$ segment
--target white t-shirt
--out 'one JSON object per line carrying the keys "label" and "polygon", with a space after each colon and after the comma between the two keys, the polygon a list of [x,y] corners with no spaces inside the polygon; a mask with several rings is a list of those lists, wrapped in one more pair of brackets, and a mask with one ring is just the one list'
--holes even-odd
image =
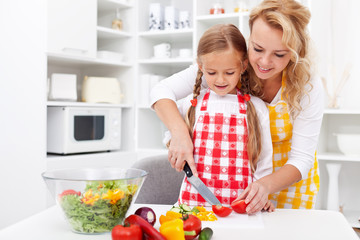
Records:
{"label": "white t-shirt", "polygon": [[[306,178],[309,171],[314,165],[314,158],[321,126],[324,104],[324,96],[320,78],[312,78],[311,83],[313,87],[307,86],[308,94],[304,96],[301,101],[302,111],[297,115],[296,119],[291,119],[293,126],[293,132],[291,150],[287,164],[290,164],[294,166],[300,171],[302,178]],[[192,93],[198,69],[197,65],[191,65],[190,67],[163,80],[154,87],[151,92],[151,106],[160,99],[170,99],[174,101],[181,99]],[[270,104],[275,104],[281,99],[281,88],[276,96]],[[202,80],[202,88],[207,88],[206,81]]]}

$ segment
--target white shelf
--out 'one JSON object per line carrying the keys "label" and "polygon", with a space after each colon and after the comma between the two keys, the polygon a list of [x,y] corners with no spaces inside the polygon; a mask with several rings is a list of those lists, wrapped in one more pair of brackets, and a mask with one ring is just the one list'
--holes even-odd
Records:
{"label": "white shelf", "polygon": [[338,115],[343,114],[345,115],[346,114],[355,115],[359,114],[360,116],[360,109],[330,109],[328,108],[324,110],[324,114],[335,114],[333,115],[340,114]]}
{"label": "white shelf", "polygon": [[136,107],[140,110],[151,110],[151,107],[148,105],[139,105]]}
{"label": "white shelf", "polygon": [[125,62],[120,62],[112,60],[108,60],[95,58],[92,58],[80,56],[72,56],[64,54],[52,53],[47,53],[48,58],[48,62],[51,64],[55,64],[61,66],[80,66],[101,65],[107,66],[124,67],[131,67],[132,65],[131,63]]}
{"label": "white shelf", "polygon": [[191,58],[169,58],[159,59],[153,58],[151,59],[143,59],[139,60],[139,63],[141,64],[145,64],[164,65],[168,66],[175,65],[179,66],[177,65],[183,64],[184,66],[188,66],[192,64],[193,63],[193,59]]}
{"label": "white shelf", "polygon": [[62,101],[47,101],[47,106],[60,106],[79,107],[104,107],[123,108],[130,108],[133,107],[129,104],[115,104],[97,103],[78,102]]}
{"label": "white shelf", "polygon": [[351,227],[356,228],[360,228],[360,220],[359,222],[360,215],[360,210],[344,210],[343,213],[345,217],[351,226]]}
{"label": "white shelf", "polygon": [[127,38],[132,37],[132,34],[127,32],[116,30],[109,28],[101,26],[97,26],[97,36],[102,39],[116,39]]}
{"label": "white shelf", "polygon": [[347,156],[343,154],[339,153],[320,153],[322,154],[318,154],[317,157],[319,160],[332,161],[350,162],[360,162],[360,156]]}
{"label": "white shelf", "polygon": [[126,8],[130,8],[133,6],[127,2],[129,1],[127,0],[98,0],[98,10],[101,11],[112,11],[117,8],[126,9]]}
{"label": "white shelf", "polygon": [[202,22],[206,22],[210,24],[227,23],[239,21],[240,18],[245,16],[249,16],[249,12],[242,12],[240,13],[231,13],[207,15],[198,16],[197,15],[196,20]]}
{"label": "white shelf", "polygon": [[136,159],[136,153],[132,151],[112,151],[108,152],[102,152],[81,154],[63,155],[47,154],[47,169],[49,170],[65,168],[89,167],[107,167],[105,166],[114,167],[122,167],[126,168],[131,166]]}
{"label": "white shelf", "polygon": [[179,41],[177,42],[193,40],[192,39],[193,31],[193,29],[178,29],[174,30],[162,30],[139,32],[139,37],[155,40],[162,40],[166,39],[167,41],[171,40],[172,41]]}

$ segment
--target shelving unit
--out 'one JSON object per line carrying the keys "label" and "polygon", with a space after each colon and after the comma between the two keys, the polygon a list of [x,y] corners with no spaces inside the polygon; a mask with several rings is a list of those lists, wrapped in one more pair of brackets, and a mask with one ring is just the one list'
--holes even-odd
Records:
{"label": "shelving unit", "polygon": [[[330,186],[329,187],[330,182],[338,186],[338,193],[339,205],[343,205],[343,213],[351,226],[355,228],[360,228],[360,224],[358,220],[360,216],[360,208],[356,200],[360,198],[360,195],[357,190],[360,179],[357,173],[360,169],[360,156],[348,156],[341,153],[337,145],[337,140],[334,133],[351,132],[356,132],[360,133],[360,129],[359,125],[360,119],[360,110],[346,109],[325,109],[324,114],[318,149],[318,158],[320,162],[320,172],[324,174],[321,175],[321,187],[319,195],[326,199]],[[340,172],[338,176],[331,174],[325,167],[329,165],[339,168]],[[320,208],[326,208],[329,206],[323,200]]]}
{"label": "shelving unit", "polygon": [[[66,52],[61,50],[66,48],[65,45],[58,48],[59,50],[53,48],[49,48],[47,54],[48,65],[47,66],[48,78],[54,73],[59,73],[76,74],[77,80],[78,102],[47,101],[47,106],[106,107],[110,104],[95,103],[97,104],[81,102],[81,87],[84,76],[109,77],[114,77],[118,79],[121,87],[121,91],[124,96],[121,104],[111,104],[112,107],[120,108],[122,112],[121,117],[122,126],[121,129],[121,149],[117,151],[94,153],[67,155],[66,156],[50,154],[47,155],[47,168],[52,169],[64,167],[112,165],[120,164],[118,165],[126,166],[136,159],[135,149],[133,138],[135,130],[134,119],[134,102],[135,70],[134,65],[135,59],[132,52],[135,47],[135,30],[128,25],[135,22],[135,10],[132,1],[118,0],[82,0],[75,4],[71,1],[64,1],[62,4],[55,0],[51,0],[49,4],[49,29],[55,29],[53,23],[60,23],[60,31],[67,28],[61,25],[66,23],[61,19],[70,19],[66,22],[76,25],[83,14],[92,20],[82,24],[77,28],[90,33],[86,38],[81,41],[83,45],[86,41],[95,43],[83,51]],[[123,54],[124,58],[120,61],[112,58],[101,58],[97,57],[97,51],[109,51]],[[117,9],[119,9],[124,24],[122,30],[117,30],[111,28],[112,21],[116,16]],[[49,36],[50,46],[62,44],[71,44],[72,39],[69,38],[69,34],[63,33],[62,38],[67,40],[65,42],[56,43],[57,40]],[[67,15],[67,12],[81,12],[81,17],[77,15]],[[51,15],[55,11],[59,11],[57,15]],[[73,42],[78,44],[79,39]],[[75,35],[74,39],[81,37]],[[82,6],[81,10],[78,6]]]}

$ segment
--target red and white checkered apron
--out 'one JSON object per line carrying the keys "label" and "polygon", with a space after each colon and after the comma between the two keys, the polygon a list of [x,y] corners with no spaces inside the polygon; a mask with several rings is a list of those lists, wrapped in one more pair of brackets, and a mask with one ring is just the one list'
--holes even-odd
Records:
{"label": "red and white checkered apron", "polygon": [[[210,92],[209,88],[203,98],[200,109],[200,113],[194,127],[193,137],[194,147],[194,159],[196,164],[199,177],[209,188],[223,205],[229,205],[252,181],[252,175],[247,152],[247,146],[246,141],[248,136],[247,131],[246,104],[239,90],[237,92],[239,106],[239,110],[238,114],[222,113],[216,113],[210,114],[207,110]],[[179,203],[184,203],[188,205],[203,206],[210,206],[191,184],[185,178],[182,184],[179,199]]]}

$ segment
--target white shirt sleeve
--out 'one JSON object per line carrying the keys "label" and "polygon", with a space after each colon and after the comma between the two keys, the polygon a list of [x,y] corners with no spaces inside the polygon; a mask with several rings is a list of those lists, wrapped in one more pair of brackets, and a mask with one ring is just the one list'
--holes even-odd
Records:
{"label": "white shirt sleeve", "polygon": [[262,146],[261,151],[255,172],[254,173],[254,181],[255,181],[263,177],[272,173],[273,171],[272,157],[273,153],[272,143],[270,129],[269,113],[265,103],[260,99],[251,95],[251,100],[254,105],[259,121],[261,129],[261,142]]}
{"label": "white shirt sleeve", "polygon": [[[195,83],[195,81],[197,74],[198,68],[197,64],[194,64],[184,70],[174,74],[171,76],[161,81],[152,88],[150,95],[151,107],[157,101],[161,99],[170,99],[176,101],[185,97],[193,92],[193,88]],[[206,82],[203,77],[202,88],[207,88]]]}
{"label": "white shirt sleeve", "polygon": [[[185,115],[186,115],[191,104],[190,101],[191,100],[193,95],[191,94],[190,94],[186,97],[181,99],[176,102],[180,114],[185,120]],[[163,144],[166,145],[171,139],[171,134],[169,130],[168,130],[164,133]]]}
{"label": "white shirt sleeve", "polygon": [[293,121],[293,130],[291,150],[289,156],[289,158],[286,164],[290,164],[296,167],[301,173],[302,179],[307,178],[309,170],[313,167],[315,158],[315,153],[320,132],[323,115],[324,105],[324,93],[320,78],[318,77],[312,79],[312,87],[309,91],[308,95],[305,95],[301,101],[302,110],[299,114]]}

